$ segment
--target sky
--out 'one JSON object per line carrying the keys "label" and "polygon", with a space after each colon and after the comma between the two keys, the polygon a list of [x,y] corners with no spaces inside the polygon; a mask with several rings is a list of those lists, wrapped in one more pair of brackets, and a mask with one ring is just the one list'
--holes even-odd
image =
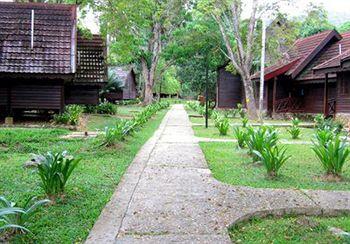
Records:
{"label": "sky", "polygon": [[[322,4],[328,12],[330,21],[335,25],[338,25],[347,21],[350,21],[350,0],[291,0],[291,5],[290,3],[288,7],[285,3],[281,10],[288,13],[292,16],[299,16],[303,14],[309,2],[316,4]],[[83,23],[95,34],[99,32],[98,22],[94,16],[91,10],[87,16]],[[247,9],[249,9],[249,3],[253,0],[242,0],[247,3]],[[13,1],[11,0],[0,0],[0,1]],[[265,1],[270,1],[268,0],[262,0]]]}

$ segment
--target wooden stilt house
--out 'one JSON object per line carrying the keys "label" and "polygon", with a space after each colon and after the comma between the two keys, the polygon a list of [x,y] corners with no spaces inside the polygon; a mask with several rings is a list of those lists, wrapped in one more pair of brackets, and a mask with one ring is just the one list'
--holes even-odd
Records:
{"label": "wooden stilt house", "polygon": [[91,104],[98,102],[98,92],[106,79],[106,70],[104,62],[105,54],[105,47],[101,38],[96,36],[90,40],[86,40],[79,35],[77,29],[77,9],[75,5],[34,3],[18,3],[0,2],[0,115],[11,115],[29,110],[62,111],[65,105],[70,103]]}

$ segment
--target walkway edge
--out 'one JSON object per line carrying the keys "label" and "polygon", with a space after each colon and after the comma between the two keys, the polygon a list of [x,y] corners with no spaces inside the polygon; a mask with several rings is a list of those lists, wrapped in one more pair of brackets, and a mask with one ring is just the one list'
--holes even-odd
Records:
{"label": "walkway edge", "polygon": [[167,122],[169,111],[164,117],[160,125],[153,135],[141,148],[131,163],[126,171],[107,205],[105,206],[90,232],[85,242],[86,244],[105,243],[115,243],[117,236],[125,215],[129,206],[129,203],[137,186],[139,180],[152,152],[161,136]]}

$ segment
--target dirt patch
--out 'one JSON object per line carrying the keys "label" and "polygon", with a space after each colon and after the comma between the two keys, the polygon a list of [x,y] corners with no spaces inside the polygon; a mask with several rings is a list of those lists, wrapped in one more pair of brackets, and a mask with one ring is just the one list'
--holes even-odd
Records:
{"label": "dirt patch", "polygon": [[336,183],[348,181],[348,180],[343,177],[337,175],[329,174],[325,174],[325,175],[313,177],[318,181]]}

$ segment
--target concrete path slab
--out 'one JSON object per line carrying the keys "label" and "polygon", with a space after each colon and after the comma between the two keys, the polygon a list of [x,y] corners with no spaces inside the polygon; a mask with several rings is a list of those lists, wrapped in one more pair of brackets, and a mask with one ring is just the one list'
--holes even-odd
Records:
{"label": "concrete path slab", "polygon": [[254,216],[266,216],[271,214],[280,216],[286,214],[308,214],[312,215],[333,214],[343,212],[350,213],[350,192],[309,191],[268,189],[256,189],[248,187],[230,186],[216,181],[211,175],[202,152],[198,144],[198,139],[194,135],[187,114],[182,105],[174,105],[165,117],[160,127],[149,141],[142,148],[127,171],[111,199],[107,205],[87,238],[86,243],[171,243],[175,242],[184,243],[231,243],[227,230],[230,225],[250,218]]}

